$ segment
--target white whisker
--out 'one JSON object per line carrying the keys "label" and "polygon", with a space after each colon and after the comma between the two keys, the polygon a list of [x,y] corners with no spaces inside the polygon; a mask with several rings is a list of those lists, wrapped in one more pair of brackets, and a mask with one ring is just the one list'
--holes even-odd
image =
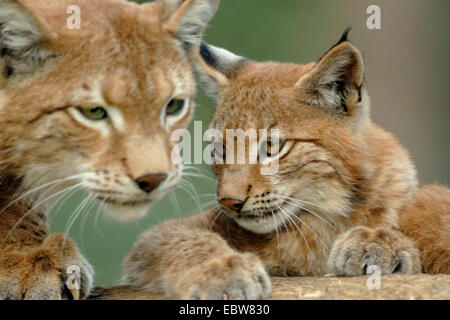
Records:
{"label": "white whisker", "polygon": [[273,194],[276,196],[281,198],[290,200],[296,202],[307,204],[314,206],[318,208],[326,210],[326,208],[317,204],[303,200],[296,198],[286,196],[278,194]]}
{"label": "white whisker", "polygon": [[221,218],[223,218],[221,217],[226,215],[226,213],[224,213],[222,208],[218,207],[218,211],[216,215],[212,221],[210,225],[210,229],[212,227],[220,215]]}
{"label": "white whisker", "polygon": [[5,242],[9,237],[15,229],[28,215],[30,213],[43,204],[47,201],[57,196],[66,192],[70,189],[70,190],[75,189],[81,187],[83,183],[79,183],[77,184],[69,187],[57,192],[46,198],[38,202],[30,209],[24,214],[22,216],[14,225],[8,233],[0,246],[1,248]]}
{"label": "white whisker", "polygon": [[171,199],[171,203],[174,208],[176,217],[180,217],[180,209],[177,198],[173,193],[172,191],[169,195],[170,199]]}
{"label": "white whisker", "polygon": [[311,231],[311,232],[318,241],[321,242],[321,243],[325,249],[328,248],[328,247],[317,234],[314,230],[310,227],[297,215],[291,211],[287,208],[285,207],[284,209],[290,213],[290,216],[296,219],[309,230]]}
{"label": "white whisker", "polygon": [[106,202],[109,198],[109,196],[105,196],[102,201],[98,207],[96,213],[96,215],[94,223],[94,230],[96,230],[99,232],[101,237],[105,237],[104,236],[99,227],[98,221],[100,217],[103,213],[104,212],[103,209],[106,203]]}
{"label": "white whisker", "polygon": [[331,223],[321,216],[310,209],[306,208],[300,204],[302,200],[301,200],[288,197],[277,194],[273,194],[276,196],[284,200],[294,206],[300,209],[312,214],[324,222],[333,229],[335,230],[335,228]]}
{"label": "white whisker", "polygon": [[[273,214],[271,215],[275,228],[276,236],[276,240],[277,252],[279,258],[280,256],[279,238],[278,227],[279,226],[277,226],[275,218]],[[273,213],[273,210],[272,211]]]}
{"label": "white whisker", "polygon": [[202,206],[201,205],[201,202],[195,189],[191,183],[183,177],[183,178],[180,182],[179,187],[183,190],[195,201],[195,205],[198,207]]}
{"label": "white whisker", "polygon": [[12,205],[25,198],[31,194],[40,190],[46,187],[53,186],[52,188],[55,187],[55,184],[59,184],[67,181],[70,180],[76,179],[85,175],[84,172],[83,174],[79,174],[68,177],[61,179],[57,179],[47,183],[38,187],[36,187],[26,192],[19,197],[15,199],[12,201],[0,211],[0,214],[10,207]]}
{"label": "white whisker", "polygon": [[96,198],[93,194],[90,194],[82,201],[80,203],[77,207],[75,211],[72,213],[70,218],[69,219],[69,224],[67,228],[67,225],[64,231],[64,238],[62,247],[64,248],[68,234],[69,233],[71,228],[76,220],[86,207],[92,199]]}
{"label": "white whisker", "polygon": [[92,207],[96,205],[97,203],[96,199],[98,195],[96,194],[94,194],[94,196],[91,201],[89,205],[86,207],[85,211],[86,213],[83,218],[81,224],[81,228],[80,232],[81,242],[82,247],[84,247],[84,236],[85,226],[89,216],[91,215],[90,213],[95,211],[92,210],[91,212]]}
{"label": "white whisker", "polygon": [[291,224],[292,222],[296,228],[300,233],[303,239],[308,250],[309,251],[311,252],[311,250],[304,234],[301,230],[300,228],[294,220],[292,220],[288,213],[285,212],[285,208],[282,207],[277,204],[277,205],[281,211],[290,222],[291,220]]}

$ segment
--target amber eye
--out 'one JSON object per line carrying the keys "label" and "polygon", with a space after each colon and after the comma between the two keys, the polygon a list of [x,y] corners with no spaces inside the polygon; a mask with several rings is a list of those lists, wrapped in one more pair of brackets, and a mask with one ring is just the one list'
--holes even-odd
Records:
{"label": "amber eye", "polygon": [[79,107],[78,109],[85,117],[91,120],[96,121],[104,120],[108,119],[108,114],[106,110],[102,107],[98,106],[96,107],[89,108],[85,108]]}
{"label": "amber eye", "polygon": [[177,115],[178,114],[184,109],[186,102],[185,104],[185,100],[179,99],[173,99],[167,104],[166,109],[166,115],[171,116]]}
{"label": "amber eye", "polygon": [[265,157],[269,157],[269,158],[277,156],[282,150],[286,143],[286,141],[284,140],[279,139],[275,140],[271,140],[269,139],[262,143],[260,153],[261,156]]}

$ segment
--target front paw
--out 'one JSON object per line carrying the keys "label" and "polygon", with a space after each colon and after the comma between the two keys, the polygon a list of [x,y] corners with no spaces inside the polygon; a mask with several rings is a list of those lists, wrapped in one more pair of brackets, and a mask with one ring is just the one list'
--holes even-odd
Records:
{"label": "front paw", "polygon": [[46,238],[40,246],[24,252],[18,250],[3,252],[0,261],[0,299],[17,300],[17,299],[36,300],[83,299],[88,296],[92,287],[93,279],[93,270],[91,266],[81,254],[75,244],[68,238],[64,239],[64,235],[60,234],[55,234]]}
{"label": "front paw", "polygon": [[380,270],[380,274],[385,275],[394,273],[405,274],[419,273],[421,268],[419,252],[412,241],[401,233],[385,228],[378,228],[356,227],[351,229],[337,238],[332,247],[328,260],[328,272],[334,274],[344,276],[349,276],[364,275],[368,273],[370,266],[377,266]]}
{"label": "front paw", "polygon": [[271,283],[270,278],[259,258],[250,253],[240,254],[238,253],[214,259],[203,265],[191,270],[176,284],[175,289],[178,293],[177,296],[182,299],[199,300],[249,300],[264,299],[269,297],[271,292]]}

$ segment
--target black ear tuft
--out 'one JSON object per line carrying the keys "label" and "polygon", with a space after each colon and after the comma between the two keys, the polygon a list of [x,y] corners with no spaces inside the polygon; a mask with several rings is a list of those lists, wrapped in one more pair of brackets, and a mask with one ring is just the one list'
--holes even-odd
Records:
{"label": "black ear tuft", "polygon": [[191,54],[196,54],[201,41],[202,36],[208,24],[218,7],[220,0],[162,0],[164,16],[168,14],[168,18],[165,18],[165,29],[173,33],[180,42],[185,50],[186,50]]}
{"label": "black ear tuft", "polygon": [[216,58],[211,51],[208,45],[204,42],[202,42],[200,48],[200,54],[204,61],[210,66],[214,68],[218,67],[217,66],[217,62]]}
{"label": "black ear tuft", "polygon": [[323,58],[333,49],[339,45],[345,42],[349,41],[348,38],[348,36],[352,28],[352,26],[348,26],[344,31],[340,38],[338,42],[331,47],[319,60],[319,62]]}
{"label": "black ear tuft", "polygon": [[348,38],[348,36],[352,28],[352,26],[348,26],[344,31],[341,37],[337,43],[336,43],[334,47],[344,42],[349,41]]}
{"label": "black ear tuft", "polygon": [[362,103],[362,88],[364,69],[363,59],[358,49],[348,42],[348,34],[352,28],[347,28],[337,43],[329,50],[325,54],[314,67],[310,73],[300,79],[296,85],[311,97],[309,103],[323,106],[331,110],[341,110],[346,113],[351,113],[358,104]]}

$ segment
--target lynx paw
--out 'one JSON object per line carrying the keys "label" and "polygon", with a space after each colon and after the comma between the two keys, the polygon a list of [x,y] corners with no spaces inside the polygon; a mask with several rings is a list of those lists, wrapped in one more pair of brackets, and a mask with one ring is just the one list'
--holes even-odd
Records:
{"label": "lynx paw", "polygon": [[384,228],[378,228],[372,229],[365,227],[355,227],[337,238],[332,247],[328,261],[328,272],[343,276],[366,275],[370,266],[378,266],[382,275],[395,273],[406,274],[411,274],[420,272],[421,267],[419,253],[412,241],[399,232]]}
{"label": "lynx paw", "polygon": [[187,275],[179,286],[177,291],[182,292],[179,296],[183,299],[204,300],[249,300],[264,299],[269,297],[271,292],[271,281],[263,265],[258,258],[251,254],[237,254],[215,259],[199,268],[191,271]]}
{"label": "lynx paw", "polygon": [[0,299],[16,300],[17,299],[33,300],[76,299],[83,299],[87,297],[92,287],[93,277],[93,269],[81,254],[75,244],[68,237],[64,243],[64,235],[60,234],[55,234],[46,238],[40,247],[29,250],[24,253],[17,250],[1,253],[0,262]]}

